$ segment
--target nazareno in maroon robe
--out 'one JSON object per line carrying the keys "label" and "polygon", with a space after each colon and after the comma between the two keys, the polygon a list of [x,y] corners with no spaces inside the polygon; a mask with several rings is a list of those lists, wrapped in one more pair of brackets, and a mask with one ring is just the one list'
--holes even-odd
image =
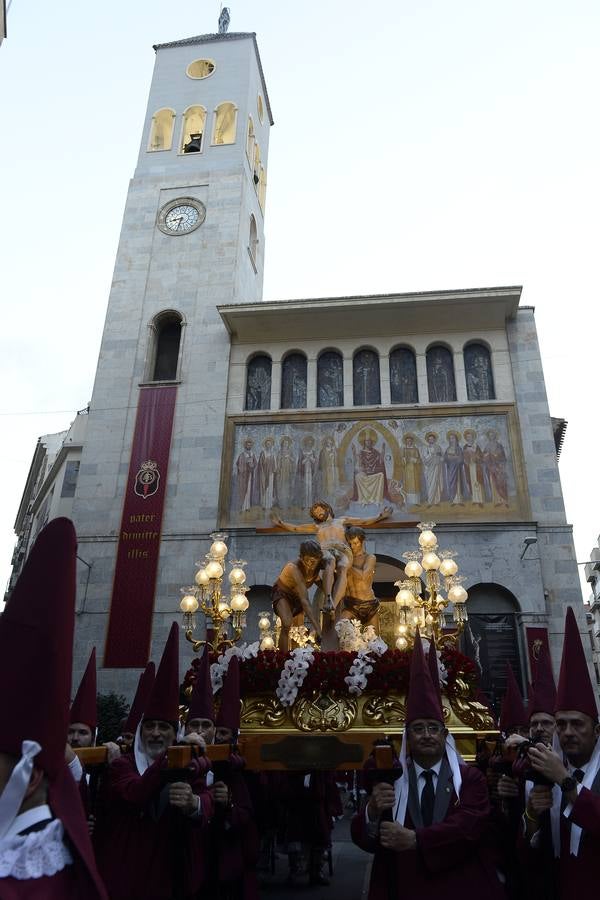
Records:
{"label": "nazareno in maroon robe", "polygon": [[[364,810],[357,814],[352,821],[352,838],[359,847],[374,854],[374,858],[368,900],[390,900],[405,897],[417,897],[421,900],[464,900],[468,898],[484,898],[488,900],[505,900],[506,894],[496,872],[494,857],[488,853],[485,840],[490,811],[487,787],[484,776],[474,767],[461,766],[462,783],[459,800],[453,791],[445,818],[442,822],[416,829],[417,849],[397,853],[383,849],[377,840],[368,836]],[[407,810],[404,825],[409,828],[413,827]]]}
{"label": "nazareno in maroon robe", "polygon": [[[107,800],[108,808],[101,834],[94,835],[98,867],[107,887],[111,900],[168,900],[172,898],[175,867],[183,874],[184,897],[192,898],[202,887],[206,878],[205,861],[206,826],[213,813],[213,802],[202,775],[191,782],[193,792],[201,797],[201,817],[188,817],[169,805],[167,796],[168,786],[164,784],[165,756],[158,759],[140,776],[132,755],[126,755],[111,763]],[[182,859],[177,861],[175,844],[182,850]]]}

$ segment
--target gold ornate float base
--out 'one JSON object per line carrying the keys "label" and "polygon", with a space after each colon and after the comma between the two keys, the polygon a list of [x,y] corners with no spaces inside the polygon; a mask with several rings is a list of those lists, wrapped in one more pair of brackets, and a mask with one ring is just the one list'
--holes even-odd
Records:
{"label": "gold ornate float base", "polygon": [[[406,695],[389,692],[386,696],[366,693],[358,697],[331,692],[299,696],[291,707],[285,709],[274,694],[250,695],[243,700],[241,718],[241,731],[247,764],[252,768],[279,769],[334,768],[343,769],[361,768],[375,741],[385,738],[393,739],[398,749],[405,721]],[[498,734],[487,708],[469,697],[466,690],[465,695],[443,697],[444,723],[454,736],[458,750],[467,761],[475,760],[477,739],[494,737]]]}

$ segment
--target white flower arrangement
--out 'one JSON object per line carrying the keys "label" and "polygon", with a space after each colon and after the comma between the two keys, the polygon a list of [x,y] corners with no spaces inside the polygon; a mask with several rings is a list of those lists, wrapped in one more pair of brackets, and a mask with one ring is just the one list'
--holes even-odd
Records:
{"label": "white flower arrangement", "polygon": [[360,621],[356,620],[341,619],[336,626],[341,650],[356,651],[357,655],[350,668],[349,673],[344,680],[348,686],[349,693],[359,695],[363,693],[367,686],[367,677],[372,673],[374,660],[371,653],[380,656],[388,650],[387,644],[376,634],[375,629],[371,626],[362,629]]}
{"label": "white flower arrangement", "polygon": [[281,704],[285,707],[292,706],[308,672],[310,666],[314,660],[314,648],[310,646],[293,649],[291,657],[287,659],[282,670],[276,690],[276,694]]}
{"label": "white flower arrangement", "polygon": [[231,660],[234,656],[238,656],[242,660],[257,656],[259,648],[259,642],[255,642],[249,645],[245,643],[239,646],[232,646],[219,656],[217,662],[213,663],[210,668],[210,674],[213,693],[216,693],[221,688]]}

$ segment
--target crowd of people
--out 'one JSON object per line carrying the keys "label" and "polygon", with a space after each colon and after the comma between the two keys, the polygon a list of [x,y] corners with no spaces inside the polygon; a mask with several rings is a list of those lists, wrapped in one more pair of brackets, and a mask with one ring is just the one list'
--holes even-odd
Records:
{"label": "crowd of people", "polygon": [[[240,658],[232,656],[215,709],[208,654],[204,651],[182,721],[178,664],[178,625],[172,627],[157,669],[149,662],[119,734],[93,752],[97,725],[95,653],[91,658],[71,704],[76,538],[69,520],[56,519],[41,532],[0,622],[0,678],[2,685],[0,727],[0,900],[85,898],[89,900],[252,900],[260,896],[260,858],[279,841],[289,856],[289,892],[298,884],[327,885],[325,862],[335,819],[342,813],[335,772],[249,772],[238,748],[240,721]],[[476,760],[467,764],[446,728],[437,650],[417,640],[413,649],[404,734],[399,754],[381,769],[375,749],[359,775],[362,800],[352,820],[352,841],[373,858],[368,900],[478,896],[511,900],[570,900],[593,890],[600,847],[600,742],[596,699],[573,610],[567,610],[561,670],[556,688],[549,657],[540,654],[527,710],[511,674],[501,713],[501,740],[481,742]]]}

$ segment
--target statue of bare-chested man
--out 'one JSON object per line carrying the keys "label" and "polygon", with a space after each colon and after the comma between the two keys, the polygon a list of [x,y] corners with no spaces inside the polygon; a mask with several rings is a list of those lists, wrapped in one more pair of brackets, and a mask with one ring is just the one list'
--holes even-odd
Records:
{"label": "statue of bare-chested man", "polygon": [[329,612],[337,607],[346,593],[347,575],[353,559],[352,551],[346,539],[345,527],[350,525],[363,526],[373,525],[389,517],[393,511],[391,507],[385,507],[383,511],[376,516],[364,519],[345,516],[335,516],[333,509],[327,502],[318,499],[309,510],[313,523],[297,524],[283,522],[278,516],[272,516],[272,522],[290,532],[314,532],[323,551],[325,566],[322,579],[322,587],[326,598],[324,611]]}
{"label": "statue of bare-chested man", "polygon": [[313,539],[302,542],[297,560],[286,563],[282,569],[272,589],[272,603],[274,612],[281,619],[281,626],[278,647],[286,653],[289,649],[289,633],[295,617],[307,615],[318,637],[321,637],[321,628],[315,617],[308,595],[308,588],[321,582],[325,566],[324,555],[320,545]]}
{"label": "statue of bare-chested man", "polygon": [[364,530],[357,526],[346,527],[346,538],[353,554],[352,564],[347,573],[347,591],[342,603],[336,612],[336,618],[358,619],[363,627],[370,625],[378,630],[379,624],[378,613],[380,602],[375,596],[372,585],[376,566],[376,558],[374,554],[367,553],[364,546],[366,536]]}

